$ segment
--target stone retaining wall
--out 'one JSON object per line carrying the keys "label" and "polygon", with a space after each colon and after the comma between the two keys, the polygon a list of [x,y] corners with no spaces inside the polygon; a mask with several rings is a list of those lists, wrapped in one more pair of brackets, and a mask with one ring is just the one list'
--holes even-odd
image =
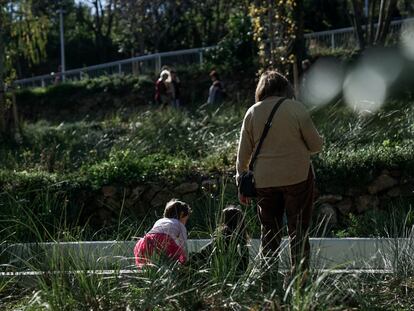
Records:
{"label": "stone retaining wall", "polygon": [[362,214],[369,210],[381,209],[385,208],[390,201],[399,198],[414,198],[414,179],[403,177],[400,170],[388,170],[384,169],[377,177],[364,187],[357,188],[352,186],[340,193],[320,194],[316,202],[320,215],[328,218],[330,223],[334,225],[337,224],[340,218],[352,213],[357,215]]}
{"label": "stone retaining wall", "polygon": [[[218,176],[210,176],[208,177],[199,177],[190,181],[174,185],[164,185],[153,183],[132,185],[128,186],[108,185],[103,187],[95,193],[88,193],[88,202],[85,206],[84,213],[90,219],[90,223],[95,226],[103,226],[114,219],[118,219],[121,210],[131,213],[139,217],[147,215],[149,209],[153,210],[156,215],[161,215],[166,202],[173,198],[178,198],[191,204],[205,196],[219,196],[221,192],[220,188],[225,184],[225,192],[234,196],[235,202],[237,191],[232,179],[227,178],[227,183],[223,183],[222,178]],[[362,214],[369,210],[384,208],[392,199],[414,197],[414,179],[404,178],[399,170],[383,170],[377,177],[364,187],[350,187],[339,193],[317,193],[317,199],[315,203],[317,214],[328,219],[330,224],[335,225],[344,217],[350,213],[357,215]]]}

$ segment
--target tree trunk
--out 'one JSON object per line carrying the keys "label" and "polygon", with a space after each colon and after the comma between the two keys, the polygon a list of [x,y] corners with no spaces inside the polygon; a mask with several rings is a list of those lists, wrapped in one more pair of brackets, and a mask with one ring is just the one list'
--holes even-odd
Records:
{"label": "tree trunk", "polygon": [[218,36],[220,29],[221,24],[220,15],[221,17],[220,11],[220,7],[221,1],[219,0],[217,0],[216,7],[216,13],[215,20],[216,18],[215,32],[215,36],[213,40],[216,41],[218,41]]}
{"label": "tree trunk", "polygon": [[95,44],[97,48],[98,53],[97,54],[98,58],[101,63],[109,61],[108,60],[107,53],[107,49],[104,38],[101,32],[95,32]]}
{"label": "tree trunk", "polygon": [[207,17],[204,18],[204,26],[205,32],[203,36],[205,38],[206,38],[204,43],[207,43],[209,46],[214,40],[212,34],[211,27],[212,29],[212,21],[213,17],[211,13],[209,12]]}
{"label": "tree trunk", "polygon": [[[138,43],[139,49],[139,56],[141,56],[145,54],[145,48],[144,35],[141,31],[138,39],[139,45]],[[135,54],[134,56],[136,56]]]}
{"label": "tree trunk", "polygon": [[5,135],[6,131],[6,124],[5,115],[6,111],[5,88],[4,82],[5,74],[5,54],[4,31],[4,27],[5,23],[3,17],[3,8],[0,4],[0,137]]}
{"label": "tree trunk", "polygon": [[370,45],[371,44],[374,42],[375,26],[374,19],[374,14],[377,1],[378,0],[371,0],[371,2],[369,4],[367,24],[368,29],[367,30],[367,36],[366,34],[367,41]]}
{"label": "tree trunk", "polygon": [[16,139],[20,140],[22,135],[22,125],[21,125],[18,113],[18,109],[17,105],[15,89],[12,92],[12,112],[14,124],[15,137]]}
{"label": "tree trunk", "polygon": [[352,0],[351,3],[353,14],[353,25],[356,32],[357,39],[359,47],[359,49],[363,50],[365,48],[366,44],[365,37],[364,39],[364,34],[361,23],[361,8],[358,1],[356,0]]}
{"label": "tree trunk", "polygon": [[301,76],[302,72],[302,62],[306,56],[306,50],[304,34],[304,15],[303,0],[297,0],[296,3],[293,14],[295,23],[295,38],[293,44],[293,51],[295,55],[296,61],[296,67],[298,71],[298,76]]}
{"label": "tree trunk", "polygon": [[276,63],[275,54],[275,37],[274,22],[273,17],[274,19],[275,14],[272,3],[273,2],[272,0],[268,0],[267,9],[268,9],[268,13],[269,33],[269,50],[266,46],[265,49],[265,53],[268,54],[265,59],[270,59],[270,63],[272,67],[274,67]]}
{"label": "tree trunk", "polygon": [[381,35],[384,22],[385,6],[385,4],[386,0],[381,0],[380,5],[379,16],[378,20],[378,24],[374,43],[376,44],[379,40],[380,35]]}
{"label": "tree trunk", "polygon": [[391,20],[393,15],[396,10],[397,6],[397,0],[389,0],[389,2],[385,13],[383,25],[381,32],[378,37],[378,43],[381,44],[385,44],[386,37],[389,32],[390,28]]}

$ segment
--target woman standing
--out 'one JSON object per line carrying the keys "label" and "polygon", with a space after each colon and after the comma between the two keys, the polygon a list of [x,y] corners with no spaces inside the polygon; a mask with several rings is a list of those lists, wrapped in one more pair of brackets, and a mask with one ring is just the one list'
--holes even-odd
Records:
{"label": "woman standing", "polygon": [[176,71],[173,69],[171,70],[170,71],[171,85],[173,90],[172,93],[173,94],[172,99],[172,106],[175,108],[179,108],[181,104],[180,101],[180,94],[181,84],[180,80],[177,75]]}
{"label": "woman standing", "polygon": [[[267,71],[261,76],[256,89],[256,102],[246,113],[242,126],[237,158],[237,182],[241,173],[248,170],[250,160],[257,146],[268,118],[276,103],[281,100],[280,106],[273,118],[272,124],[260,150],[253,169],[257,196],[257,205],[258,213],[261,224],[261,251],[264,258],[273,258],[277,255],[282,236],[283,215],[286,211],[290,241],[292,273],[296,267],[305,270],[309,267],[309,257],[310,249],[308,232],[312,214],[313,204],[314,176],[310,160],[310,155],[321,151],[323,142],[314,125],[309,114],[303,105],[294,99],[293,88],[285,77],[275,71]],[[239,193],[239,199],[242,204],[247,204],[250,200]]]}
{"label": "woman standing", "polygon": [[223,100],[225,94],[222,82],[221,82],[218,74],[214,69],[209,75],[212,82],[212,83],[209,89],[209,94],[207,102],[209,104],[220,104]]}

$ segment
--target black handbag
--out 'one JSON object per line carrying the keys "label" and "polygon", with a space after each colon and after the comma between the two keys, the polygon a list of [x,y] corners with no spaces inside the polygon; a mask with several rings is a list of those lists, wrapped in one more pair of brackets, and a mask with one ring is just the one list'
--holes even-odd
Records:
{"label": "black handbag", "polygon": [[240,194],[246,197],[255,197],[257,196],[254,177],[253,171],[255,162],[262,146],[264,140],[267,135],[269,130],[272,125],[272,121],[275,114],[277,110],[286,98],[280,98],[275,105],[272,110],[266,123],[259,142],[254,154],[250,161],[248,171],[242,172],[239,178],[238,188]]}

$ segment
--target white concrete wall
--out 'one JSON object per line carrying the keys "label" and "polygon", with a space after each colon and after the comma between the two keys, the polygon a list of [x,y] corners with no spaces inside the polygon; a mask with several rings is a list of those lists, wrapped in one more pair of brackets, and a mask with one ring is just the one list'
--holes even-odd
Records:
{"label": "white concrete wall", "polygon": [[[109,269],[117,268],[124,269],[132,266],[134,262],[133,251],[136,241],[92,241],[90,242],[77,242],[26,244],[13,244],[8,246],[0,252],[0,264],[9,264],[19,270],[18,267],[35,270],[64,270],[73,268],[96,269]],[[346,238],[342,239],[334,238],[311,238],[311,265],[316,268],[339,269],[391,269],[393,260],[405,254],[414,254],[414,239],[394,239]],[[288,268],[288,240],[283,240],[281,247],[281,268]],[[188,245],[189,252],[196,252],[210,240],[189,240]],[[260,241],[255,239],[250,241],[250,254],[253,261],[258,253]],[[73,265],[67,264],[71,262],[75,263]]]}

